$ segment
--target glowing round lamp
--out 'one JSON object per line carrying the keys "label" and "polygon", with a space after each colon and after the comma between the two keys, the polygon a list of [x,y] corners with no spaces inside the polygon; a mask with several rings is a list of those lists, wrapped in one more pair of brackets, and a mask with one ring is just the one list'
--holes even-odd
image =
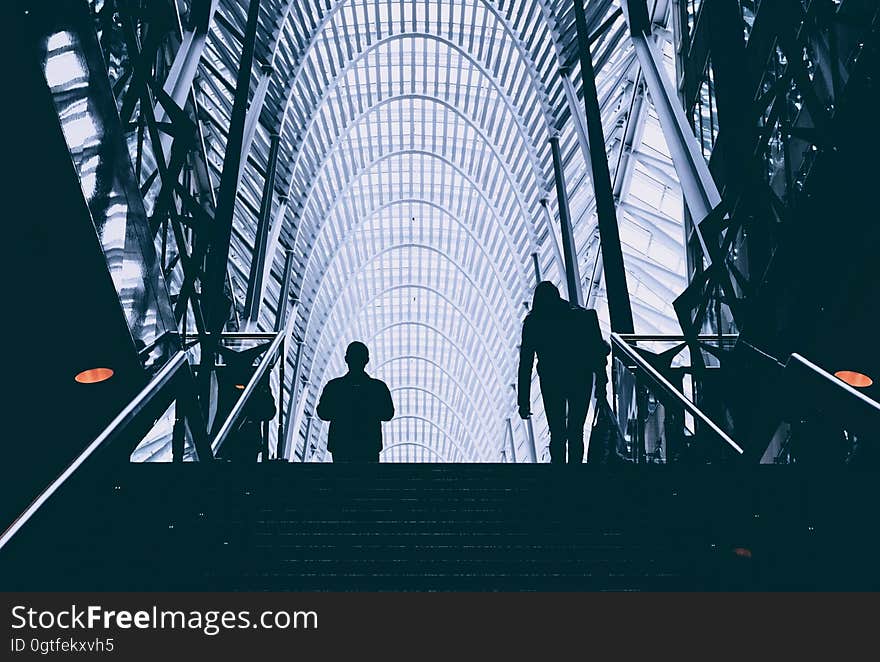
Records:
{"label": "glowing round lamp", "polygon": [[114,371],[111,368],[94,368],[85,370],[77,374],[74,378],[76,382],[83,384],[88,384],[99,383],[108,380],[114,375]]}
{"label": "glowing round lamp", "polygon": [[834,373],[836,377],[851,386],[858,388],[865,388],[869,387],[873,384],[873,380],[866,375],[855,371],[841,370]]}

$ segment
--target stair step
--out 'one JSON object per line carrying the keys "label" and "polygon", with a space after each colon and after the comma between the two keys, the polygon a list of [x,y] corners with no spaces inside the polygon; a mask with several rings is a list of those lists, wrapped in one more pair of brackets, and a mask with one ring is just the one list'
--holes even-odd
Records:
{"label": "stair step", "polygon": [[[76,588],[111,590],[662,590],[712,587],[737,559],[730,552],[734,544],[754,545],[758,561],[795,566],[795,555],[807,570],[818,555],[807,529],[805,506],[791,503],[785,482],[777,486],[707,472],[690,482],[661,468],[605,473],[579,468],[501,465],[385,465],[363,468],[329,465],[274,464],[244,468],[218,463],[211,465],[132,465],[116,478],[116,489],[95,494],[79,508],[88,518],[59,517],[34,538],[33,549],[19,552],[27,560],[9,585],[35,581],[51,589]],[[758,553],[761,540],[775,555]]]}

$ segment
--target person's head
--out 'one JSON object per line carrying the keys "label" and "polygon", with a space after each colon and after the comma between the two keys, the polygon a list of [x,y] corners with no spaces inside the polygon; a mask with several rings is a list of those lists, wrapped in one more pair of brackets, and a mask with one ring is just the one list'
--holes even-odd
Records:
{"label": "person's head", "polygon": [[358,341],[350,343],[347,348],[345,356],[345,360],[351,371],[362,371],[369,361],[369,351],[366,345]]}
{"label": "person's head", "polygon": [[532,307],[532,311],[542,313],[558,308],[562,301],[558,288],[551,281],[542,281],[536,286],[533,297]]}

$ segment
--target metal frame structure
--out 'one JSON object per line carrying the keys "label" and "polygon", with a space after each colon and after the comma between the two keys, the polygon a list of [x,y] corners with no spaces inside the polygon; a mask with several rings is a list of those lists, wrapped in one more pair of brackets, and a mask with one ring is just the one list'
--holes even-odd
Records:
{"label": "metal frame structure", "polygon": [[[281,330],[286,312],[292,321],[285,347],[286,363],[280,398],[285,407],[279,445],[285,457],[301,459],[326,431],[311,415],[322,382],[342,369],[340,345],[355,337],[377,338],[375,353],[388,381],[428,389],[449,405],[425,415],[426,401],[407,403],[404,416],[421,416],[440,429],[456,429],[455,420],[468,422],[452,439],[474,460],[491,460],[514,412],[509,390],[519,326],[535,275],[569,284],[573,300],[598,308],[605,329],[675,332],[675,316],[668,303],[684,284],[681,201],[672,161],[636,80],[638,63],[620,7],[611,0],[592,0],[576,7],[568,0],[470,0],[424,4],[408,0],[376,1],[195,0],[183,15],[174,1],[145,4],[122,0],[94,1],[95,20],[161,256],[180,330],[201,340],[200,396],[205,416],[213,418],[211,370],[218,330]],[[510,427],[518,462],[538,459],[534,440],[547,433],[540,402],[536,400],[534,425]],[[442,365],[458,384],[443,386],[429,365]],[[390,430],[391,442],[404,441],[413,432]],[[428,335],[439,339],[433,351],[423,342]],[[497,412],[491,420],[479,411],[482,406]]]}
{"label": "metal frame structure", "polygon": [[[673,150],[690,212],[688,247],[690,285],[676,303],[683,331],[690,336],[706,330],[727,331],[741,329],[779,240],[777,227],[791,218],[797,198],[820,150],[835,150],[834,109],[867,41],[876,38],[877,9],[859,8],[859,3],[793,2],[735,2],[731,0],[708,0],[697,4],[681,2],[677,7],[678,92],[674,96],[670,82],[655,75],[648,80],[666,112],[666,135],[681,145]],[[647,71],[652,71],[655,54],[648,36],[658,23],[648,18],[644,0],[627,2],[638,54]]]}

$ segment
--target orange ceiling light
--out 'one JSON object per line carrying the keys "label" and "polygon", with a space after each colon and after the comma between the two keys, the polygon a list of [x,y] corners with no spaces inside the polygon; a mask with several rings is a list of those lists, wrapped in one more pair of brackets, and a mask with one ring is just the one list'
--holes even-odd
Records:
{"label": "orange ceiling light", "polygon": [[235,384],[235,388],[239,390],[243,390],[245,389],[245,385],[243,384]]}
{"label": "orange ceiling light", "polygon": [[93,368],[82,371],[75,376],[75,381],[82,384],[91,384],[103,382],[109,379],[114,375],[114,371],[110,368],[102,367]]}
{"label": "orange ceiling light", "polygon": [[854,371],[846,370],[842,370],[834,373],[835,377],[836,377],[852,387],[861,388],[865,388],[869,387],[873,384],[873,380],[865,374]]}

